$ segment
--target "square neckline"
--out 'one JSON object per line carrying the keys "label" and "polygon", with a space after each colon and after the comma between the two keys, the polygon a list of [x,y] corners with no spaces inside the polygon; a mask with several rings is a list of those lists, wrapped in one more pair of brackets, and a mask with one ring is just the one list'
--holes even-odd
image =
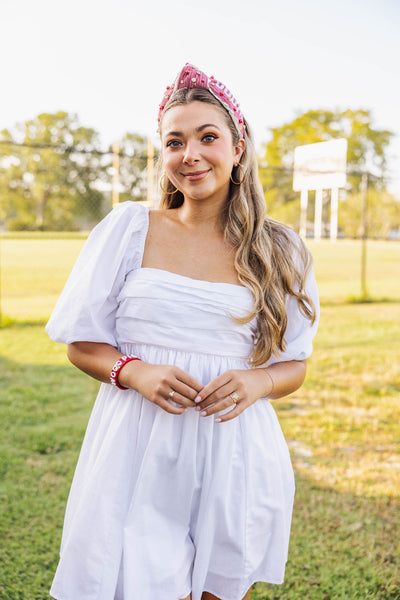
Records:
{"label": "square neckline", "polygon": [[143,262],[144,250],[147,237],[149,230],[149,218],[150,208],[144,205],[143,205],[146,211],[146,225],[144,233],[142,249],[142,254],[140,264],[140,270],[145,271],[145,270],[150,271],[157,272],[172,276],[172,278],[179,278],[185,280],[202,284],[206,284],[224,286],[229,286],[241,290],[245,290],[251,293],[249,289],[243,285],[226,282],[215,282],[207,280],[194,278],[171,271],[154,267],[142,267]]}

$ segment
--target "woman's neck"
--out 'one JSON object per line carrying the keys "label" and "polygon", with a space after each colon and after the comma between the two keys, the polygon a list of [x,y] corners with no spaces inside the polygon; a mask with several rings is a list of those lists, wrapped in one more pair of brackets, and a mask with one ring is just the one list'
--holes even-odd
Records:
{"label": "woman's neck", "polygon": [[223,228],[221,218],[223,211],[223,206],[219,203],[212,202],[209,203],[203,200],[198,202],[185,199],[185,200],[181,207],[176,209],[176,214],[181,223],[188,227],[193,229],[214,232],[218,230],[222,232]]}

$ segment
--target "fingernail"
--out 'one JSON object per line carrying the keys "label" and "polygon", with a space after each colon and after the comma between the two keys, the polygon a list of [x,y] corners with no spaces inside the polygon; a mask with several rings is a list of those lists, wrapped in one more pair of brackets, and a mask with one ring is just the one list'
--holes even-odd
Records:
{"label": "fingernail", "polygon": [[217,418],[216,417],[215,422],[221,422],[221,418]]}
{"label": "fingernail", "polygon": [[207,416],[207,412],[206,411],[202,411],[200,414],[200,416]]}
{"label": "fingernail", "polygon": [[195,409],[195,411],[200,411],[201,409],[201,407],[200,406],[196,406]]}
{"label": "fingernail", "polygon": [[199,395],[197,395],[195,399],[193,400],[197,403],[201,402],[201,396]]}

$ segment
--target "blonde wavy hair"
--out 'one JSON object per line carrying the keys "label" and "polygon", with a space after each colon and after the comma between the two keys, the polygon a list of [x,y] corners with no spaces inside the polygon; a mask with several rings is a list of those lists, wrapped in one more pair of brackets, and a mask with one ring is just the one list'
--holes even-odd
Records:
{"label": "blonde wavy hair", "polygon": [[[235,250],[235,266],[239,281],[251,291],[254,299],[254,304],[251,312],[243,318],[234,318],[238,322],[244,324],[258,316],[256,341],[250,360],[254,367],[265,365],[272,355],[276,355],[285,350],[285,333],[287,326],[286,300],[289,295],[296,298],[300,312],[313,323],[316,317],[315,306],[303,287],[312,263],[311,255],[304,243],[290,228],[268,217],[263,192],[258,175],[258,166],[252,136],[246,122],[245,138],[246,146],[240,161],[246,174],[242,185],[231,184],[228,198],[223,215],[224,238]],[[208,90],[199,88],[177,90],[171,97],[164,110],[163,115],[172,107],[198,101],[209,103],[216,107],[223,113],[232,135],[233,145],[237,145],[240,138],[235,126],[228,112]],[[163,184],[160,208],[165,209],[177,208],[183,204],[184,196],[179,190],[172,194],[176,189],[167,177]],[[238,181],[242,178],[239,169],[233,168],[232,178]],[[162,153],[160,153],[159,168],[162,172]]]}

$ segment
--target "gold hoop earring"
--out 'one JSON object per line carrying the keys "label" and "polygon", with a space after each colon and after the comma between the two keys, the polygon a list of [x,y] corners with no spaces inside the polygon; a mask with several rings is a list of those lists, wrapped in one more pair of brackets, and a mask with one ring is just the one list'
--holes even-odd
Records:
{"label": "gold hoop earring", "polygon": [[178,188],[171,192],[164,189],[162,183],[165,176],[166,178],[166,173],[165,173],[161,176],[159,184],[161,189],[165,194],[170,195],[175,194],[178,190]]}
{"label": "gold hoop earring", "polygon": [[242,172],[242,176],[240,180],[240,181],[237,182],[232,179],[232,175],[231,173],[230,179],[233,184],[238,185],[242,184],[245,179],[246,175],[243,165],[240,162],[233,166],[235,167],[237,166],[241,168]]}

